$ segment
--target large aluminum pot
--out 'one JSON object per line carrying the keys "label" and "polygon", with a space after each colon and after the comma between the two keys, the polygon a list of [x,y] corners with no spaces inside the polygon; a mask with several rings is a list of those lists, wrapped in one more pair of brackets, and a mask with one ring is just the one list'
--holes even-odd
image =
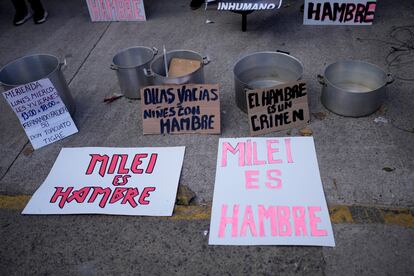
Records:
{"label": "large aluminum pot", "polygon": [[110,68],[116,71],[117,78],[122,92],[126,97],[134,99],[140,99],[140,89],[146,86],[152,85],[152,81],[145,76],[144,69],[149,69],[150,63],[158,52],[157,48],[152,48],[139,46],[124,49],[117,53],[113,58],[113,63]]}
{"label": "large aluminum pot", "polygon": [[267,52],[258,52],[247,55],[238,60],[234,66],[233,72],[234,74],[236,104],[242,111],[247,112],[246,90],[261,88],[267,88],[301,79],[303,72],[303,66],[300,61],[286,52],[279,51],[277,52],[265,51]]}
{"label": "large aluminum pot", "polygon": [[177,58],[195,60],[199,60],[201,65],[200,68],[193,72],[189,74],[183,76],[173,77],[167,77],[164,59],[164,55],[160,55],[152,62],[150,66],[150,70],[146,70],[146,74],[148,78],[152,78],[154,84],[158,85],[169,84],[184,84],[189,83],[200,84],[204,83],[204,66],[208,64],[210,61],[208,57],[203,57],[196,52],[188,50],[175,50],[166,53],[167,64],[170,64],[172,58]]}
{"label": "large aluminum pot", "polygon": [[49,54],[36,54],[34,55],[30,55],[19,58],[9,63],[0,69],[0,82],[4,89],[7,90],[32,82],[37,81],[41,79],[48,78],[54,86],[57,92],[71,115],[73,115],[75,111],[75,104],[61,69],[65,62],[61,63],[57,57]]}
{"label": "large aluminum pot", "polygon": [[386,86],[394,81],[390,74],[385,73],[382,69],[375,65],[364,61],[347,60],[334,63],[325,68],[324,77],[318,75],[319,82],[323,85],[321,99],[323,105],[331,111],[339,115],[354,117],[359,117],[368,115],[374,112],[380,107],[384,100],[386,95]]}

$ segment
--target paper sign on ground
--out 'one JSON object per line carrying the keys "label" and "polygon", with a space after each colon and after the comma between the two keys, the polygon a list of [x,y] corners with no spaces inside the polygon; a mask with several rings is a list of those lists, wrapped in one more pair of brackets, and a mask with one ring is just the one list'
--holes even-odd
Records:
{"label": "paper sign on ground", "polygon": [[220,109],[219,84],[184,84],[182,85],[172,85],[150,86],[141,89],[141,106],[143,122],[143,134],[162,134],[166,133],[177,134],[191,133],[212,134],[220,134]]}
{"label": "paper sign on ground", "polygon": [[304,9],[304,24],[307,25],[372,25],[374,18],[376,6],[376,0],[305,0]]}
{"label": "paper sign on ground", "polygon": [[22,214],[101,214],[126,215],[171,216],[173,211],[179,179],[183,161],[185,147],[171,147],[167,148],[66,148],[62,149],[46,180],[35,193],[24,210]]}
{"label": "paper sign on ground", "polygon": [[225,11],[243,11],[266,10],[275,10],[280,8],[282,4],[282,0],[258,0],[254,1],[250,0],[220,0],[216,1],[212,0],[207,0],[207,8],[214,8],[218,10]]}
{"label": "paper sign on ground", "polygon": [[306,83],[302,81],[299,81],[266,88],[251,90],[247,91],[246,96],[248,115],[248,119],[251,135],[259,135],[306,125],[309,121],[309,113]]}
{"label": "paper sign on ground", "polygon": [[314,143],[312,137],[280,137],[278,138],[224,138],[219,140],[217,166],[210,229],[209,244],[216,245],[300,245],[331,246],[335,245],[329,214],[325,199],[319,172]]}
{"label": "paper sign on ground", "polygon": [[144,0],[87,0],[87,3],[90,15],[92,21],[145,21],[146,19],[144,5]]}
{"label": "paper sign on ground", "polygon": [[17,116],[29,139],[34,149],[37,149],[49,144],[60,140],[66,137],[78,132],[77,128],[57,91],[49,79],[43,79],[8,90],[2,94]]}

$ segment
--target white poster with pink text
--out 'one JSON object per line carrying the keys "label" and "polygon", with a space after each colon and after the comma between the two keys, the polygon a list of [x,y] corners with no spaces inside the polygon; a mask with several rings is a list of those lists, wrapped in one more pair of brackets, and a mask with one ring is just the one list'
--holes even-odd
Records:
{"label": "white poster with pink text", "polygon": [[100,214],[123,215],[168,216],[172,215],[176,197],[177,189],[184,157],[185,147],[145,148],[108,148],[87,147],[83,148],[63,148],[57,158],[49,174],[44,182],[34,194],[22,213],[27,214]]}
{"label": "white poster with pink text", "polygon": [[321,181],[313,138],[309,137],[279,137],[277,138],[223,138],[219,140],[218,154],[212,211],[210,227],[209,244],[214,245],[300,245],[323,246],[335,246],[332,227]]}

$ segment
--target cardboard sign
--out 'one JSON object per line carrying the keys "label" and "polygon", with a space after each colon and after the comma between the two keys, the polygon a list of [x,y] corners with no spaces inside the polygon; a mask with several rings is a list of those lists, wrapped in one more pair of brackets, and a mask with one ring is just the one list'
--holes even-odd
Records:
{"label": "cardboard sign", "polygon": [[209,244],[216,245],[298,245],[335,246],[332,228],[319,173],[314,144],[312,137],[280,137],[278,138],[240,138],[236,139],[224,138],[219,140],[217,166],[210,229]]}
{"label": "cardboard sign", "polygon": [[141,89],[141,106],[143,122],[143,134],[163,134],[167,133],[176,134],[192,133],[213,134],[220,134],[220,109],[219,88],[219,84],[185,84],[181,85],[173,85],[151,86]]}
{"label": "cardboard sign", "polygon": [[92,21],[145,21],[146,19],[145,13],[144,4],[143,0],[87,0],[87,3],[90,15]]}
{"label": "cardboard sign", "polygon": [[248,118],[251,135],[259,135],[296,127],[302,126],[308,123],[309,119],[309,110],[307,96],[306,83],[302,81],[298,81],[267,88],[251,90],[246,93],[246,97],[248,112]]}
{"label": "cardboard sign", "polygon": [[282,0],[258,0],[254,1],[250,0],[221,0],[217,1],[211,0],[207,0],[207,8],[214,8],[221,11],[243,11],[266,10],[275,10],[280,8],[282,4]]}
{"label": "cardboard sign", "polygon": [[169,148],[66,148],[62,149],[48,177],[32,197],[30,201],[23,211],[23,214],[101,214],[126,215],[171,216],[173,209],[184,156],[185,147],[173,147]]}
{"label": "cardboard sign", "polygon": [[376,0],[367,1],[369,0],[305,0],[304,9],[304,24],[307,25],[372,25],[376,7]]}
{"label": "cardboard sign", "polygon": [[78,132],[78,130],[67,109],[60,97],[57,91],[49,79],[41,79],[41,80],[29,83],[9,90],[2,94],[17,116],[29,139],[34,149],[37,149],[57,141]]}

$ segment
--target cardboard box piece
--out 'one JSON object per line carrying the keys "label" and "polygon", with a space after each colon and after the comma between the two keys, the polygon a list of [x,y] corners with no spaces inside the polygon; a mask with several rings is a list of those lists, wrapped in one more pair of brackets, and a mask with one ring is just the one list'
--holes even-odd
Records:
{"label": "cardboard box piece", "polygon": [[198,60],[185,59],[177,58],[172,58],[170,62],[169,69],[169,77],[178,77],[187,75],[197,70],[201,67],[201,62]]}

